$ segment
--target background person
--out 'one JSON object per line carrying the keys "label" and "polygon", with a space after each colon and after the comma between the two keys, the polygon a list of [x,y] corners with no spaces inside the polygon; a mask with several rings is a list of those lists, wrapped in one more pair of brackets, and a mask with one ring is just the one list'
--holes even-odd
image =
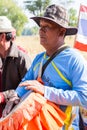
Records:
{"label": "background person", "polygon": [[[60,109],[64,111],[67,115],[67,119],[65,120],[65,124],[62,129],[63,130],[70,130],[68,129],[78,130],[80,129],[79,124],[79,106],[87,107],[86,102],[87,104],[87,63],[81,54],[75,49],[68,47],[64,48],[65,45],[64,40],[65,36],[70,35],[75,35],[77,32],[77,28],[72,27],[68,26],[68,19],[66,10],[62,7],[55,5],[50,5],[46,10],[43,17],[32,17],[32,18],[40,27],[39,33],[40,37],[40,43],[46,50],[47,51],[37,55],[32,64],[29,70],[24,77],[19,85],[21,87],[18,87],[15,92],[13,93],[17,95],[14,97],[9,98],[9,99],[3,112],[3,116],[5,116],[10,112],[11,108],[11,107],[15,102],[18,97],[18,95],[20,99],[26,93],[27,89],[32,90],[42,95],[48,100],[60,106]],[[55,56],[45,69],[44,73],[42,75],[41,72],[41,66],[42,66],[47,62],[50,57],[55,54],[58,50],[62,50],[59,54]],[[37,81],[38,76],[42,78],[43,84]]]}
{"label": "background person", "polygon": [[[13,43],[16,37],[16,31],[12,26],[11,21],[5,16],[0,16],[0,92],[12,89],[16,89],[16,88],[25,74],[29,68],[31,64],[31,60],[27,53],[24,53],[21,48],[17,47],[16,44]],[[4,101],[4,97],[2,93],[0,93],[0,98],[2,103]],[[10,94],[9,91],[8,94]],[[0,106],[1,108],[1,104]]]}

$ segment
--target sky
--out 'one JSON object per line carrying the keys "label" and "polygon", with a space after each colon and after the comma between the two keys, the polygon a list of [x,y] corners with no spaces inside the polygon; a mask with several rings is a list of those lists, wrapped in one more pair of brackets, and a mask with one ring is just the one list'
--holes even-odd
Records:
{"label": "sky", "polygon": [[[77,10],[77,18],[79,14],[80,4],[85,5],[87,6],[87,0],[74,0],[74,3],[70,4],[72,5],[67,5],[66,2],[66,0],[64,1],[65,0],[60,0],[64,2],[65,2],[64,5],[61,6],[64,6],[66,9],[70,7],[69,6]],[[17,0],[18,4],[23,7],[23,1],[25,0]],[[59,0],[51,0],[51,4],[55,4],[56,2],[56,4],[60,2],[58,2]],[[28,18],[32,17],[32,15],[27,12],[25,12]],[[29,25],[32,26],[36,23],[32,21],[29,21]]]}

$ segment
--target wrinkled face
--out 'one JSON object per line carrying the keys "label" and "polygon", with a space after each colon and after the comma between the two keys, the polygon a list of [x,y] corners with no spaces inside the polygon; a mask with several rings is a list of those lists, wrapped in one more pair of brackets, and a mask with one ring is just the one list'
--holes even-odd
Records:
{"label": "wrinkled face", "polygon": [[61,27],[54,23],[46,20],[41,19],[40,22],[40,28],[39,32],[40,36],[40,44],[43,45],[44,48],[46,49],[51,48],[49,49],[54,48],[58,47],[60,35]]}

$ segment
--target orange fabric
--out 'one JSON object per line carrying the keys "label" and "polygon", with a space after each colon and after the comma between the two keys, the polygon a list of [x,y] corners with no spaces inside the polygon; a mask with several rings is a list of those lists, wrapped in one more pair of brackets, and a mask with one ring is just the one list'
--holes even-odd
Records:
{"label": "orange fabric", "polygon": [[42,77],[38,77],[37,80],[39,82],[42,84],[44,84],[44,83],[41,78]]}
{"label": "orange fabric", "polygon": [[37,93],[31,93],[30,95],[16,106],[9,115],[5,118],[0,120],[0,129],[3,130],[57,130],[59,129],[63,126],[64,122],[65,118],[66,120],[66,115],[54,104],[50,102],[47,101],[44,97]]}

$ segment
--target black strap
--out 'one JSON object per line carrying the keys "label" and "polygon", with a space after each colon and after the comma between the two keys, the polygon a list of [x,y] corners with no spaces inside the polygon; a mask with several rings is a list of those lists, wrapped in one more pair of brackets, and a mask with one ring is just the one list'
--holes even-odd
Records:
{"label": "black strap", "polygon": [[85,130],[84,124],[80,111],[79,112],[79,126],[80,130]]}
{"label": "black strap", "polygon": [[55,52],[47,61],[43,66],[42,69],[42,73],[41,78],[47,66],[52,60],[52,59],[56,57],[60,52],[69,47],[70,46],[64,46],[62,47]]}

